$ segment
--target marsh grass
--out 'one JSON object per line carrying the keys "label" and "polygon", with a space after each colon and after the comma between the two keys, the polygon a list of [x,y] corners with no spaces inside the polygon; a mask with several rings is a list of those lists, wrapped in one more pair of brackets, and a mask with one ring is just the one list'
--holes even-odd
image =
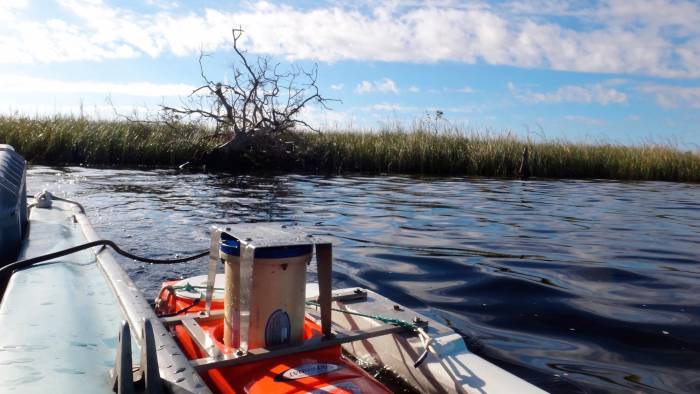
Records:
{"label": "marsh grass", "polygon": [[0,117],[0,142],[11,145],[29,161],[42,164],[121,165],[167,166],[200,154],[216,146],[204,129],[191,125],[179,125],[175,128],[162,124],[146,123],[140,124],[123,121],[94,121],[84,118],[72,117],[39,118],[21,117]]}
{"label": "marsh grass", "polygon": [[[525,145],[530,149],[530,168],[533,176],[551,178],[600,178],[634,180],[700,181],[700,153],[684,152],[671,146],[655,145],[625,146],[614,144],[576,144],[563,141],[530,142],[509,134],[481,134],[449,128],[438,132],[417,126],[411,130],[389,129],[377,132],[357,131],[334,131],[322,133],[296,133],[285,136],[297,146],[281,156],[258,146],[244,157],[219,158],[219,169],[240,170],[333,173],[392,173],[438,175],[469,175],[511,177],[516,175]],[[194,125],[183,124],[172,127],[162,124],[137,124],[121,121],[96,121],[72,117],[41,118],[19,117],[0,117],[0,143],[11,144],[31,162],[45,164],[174,166],[201,156],[218,144],[211,137],[211,131]]]}

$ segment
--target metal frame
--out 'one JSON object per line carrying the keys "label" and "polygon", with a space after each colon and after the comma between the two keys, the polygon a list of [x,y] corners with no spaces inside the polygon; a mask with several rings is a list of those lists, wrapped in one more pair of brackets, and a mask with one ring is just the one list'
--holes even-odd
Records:
{"label": "metal frame", "polygon": [[332,244],[330,240],[301,231],[290,229],[287,225],[275,223],[254,223],[250,224],[237,224],[211,227],[212,238],[208,268],[208,276],[205,303],[205,314],[210,314],[216,274],[216,268],[219,257],[219,245],[222,232],[238,240],[240,245],[242,265],[246,265],[245,259],[251,267],[255,249],[273,247],[313,245],[315,249],[319,287],[319,293],[318,302],[321,307],[321,323],[323,335],[327,338],[332,337],[331,320],[332,285],[331,281],[332,271]]}
{"label": "metal frame", "polygon": [[[202,352],[206,353],[207,357],[190,361],[198,372],[214,368],[233,366],[295,353],[308,351],[389,334],[405,331],[403,328],[388,324],[383,325],[368,330],[350,331],[335,327],[335,333],[328,337],[311,339],[300,345],[275,349],[253,349],[242,355],[223,355],[213,342],[200,327],[199,322],[222,320],[225,314],[221,311],[208,313],[200,312],[161,318],[162,323],[167,326],[178,324],[182,324]],[[345,289],[332,292],[331,301],[351,301],[366,300],[368,291],[358,288],[353,289]],[[306,312],[318,321],[321,317],[314,313]],[[318,301],[318,297],[307,297],[307,301]]]}
{"label": "metal frame", "polygon": [[[366,330],[349,331],[338,328],[333,333],[332,322],[332,302],[343,300],[348,301],[366,299],[368,293],[360,289],[332,293],[332,243],[327,239],[274,223],[256,223],[223,226],[213,226],[211,230],[212,238],[206,294],[205,311],[181,316],[176,316],[163,319],[163,323],[167,325],[182,323],[197,345],[208,357],[190,361],[192,366],[199,372],[215,368],[223,368],[338,345],[401,332],[410,332],[408,328],[385,324]],[[260,248],[288,246],[312,245],[315,249],[319,287],[319,296],[306,299],[317,302],[320,310],[320,316],[315,316],[321,323],[322,337],[309,339],[300,345],[271,349],[260,348],[249,349],[233,354],[223,354],[211,344],[211,340],[196,322],[223,319],[223,313],[211,311],[221,235],[224,233],[238,240],[240,245],[242,265],[245,259],[251,268],[255,249]]]}
{"label": "metal frame", "polygon": [[[168,326],[181,323],[182,320],[187,319],[193,319],[199,322],[203,322],[221,319],[225,316],[223,311],[216,311],[208,313],[201,311],[202,312],[197,312],[159,318],[165,326]],[[339,301],[343,302],[363,300],[367,300],[367,290],[360,288],[356,288],[352,289],[343,289],[332,291],[332,301]],[[311,301],[318,302],[318,297],[307,297],[306,300]]]}
{"label": "metal frame", "polygon": [[[404,332],[411,332],[408,328],[396,326],[391,324],[384,324],[365,330],[350,331],[335,326],[335,333],[330,336],[326,336],[310,339],[299,345],[272,349],[258,348],[249,350],[243,354],[223,354],[213,345],[212,341],[197,322],[202,321],[223,320],[223,313],[218,312],[214,314],[193,313],[181,316],[175,316],[163,319],[163,323],[167,325],[182,324],[202,352],[209,356],[190,361],[195,370],[200,372],[215,368],[230,367],[243,364],[297,353],[310,351],[351,342],[360,341],[380,336]],[[366,292],[352,290],[352,292],[345,292],[338,295],[337,300],[358,300],[366,297]],[[313,313],[308,313],[317,320],[321,317]]]}
{"label": "metal frame", "polygon": [[194,318],[188,317],[190,318],[183,318],[181,322],[183,326],[197,345],[202,350],[210,357],[221,358],[223,355],[215,345],[213,340],[204,332],[198,322]]}
{"label": "metal frame", "polygon": [[231,355],[226,355],[220,358],[210,357],[193,360],[191,362],[194,368],[199,372],[205,371],[210,369],[230,367],[247,363],[259,361],[287,355],[319,349],[351,342],[364,340],[375,337],[407,331],[405,328],[388,324],[384,324],[367,330],[359,331],[349,331],[337,329],[337,333],[329,338],[317,338],[308,340],[302,344],[297,346],[292,346],[275,349],[258,348],[249,350],[246,354],[241,356]]}
{"label": "metal frame", "polygon": [[[182,324],[197,345],[208,357],[189,361],[198,373],[209,369],[229,367],[296,353],[305,352],[355,341],[359,341],[380,336],[402,332],[409,332],[408,329],[390,324],[385,324],[366,330],[349,331],[336,327],[336,332],[329,337],[312,338],[297,346],[291,346],[274,349],[250,349],[244,354],[224,354],[215,347],[212,341],[197,322],[202,321],[223,320],[224,316],[220,311],[214,314],[208,314],[191,313],[186,315],[163,318],[163,323],[167,325]],[[341,294],[338,299],[361,299],[361,294],[366,296],[367,292],[358,294],[354,290],[352,294]]]}

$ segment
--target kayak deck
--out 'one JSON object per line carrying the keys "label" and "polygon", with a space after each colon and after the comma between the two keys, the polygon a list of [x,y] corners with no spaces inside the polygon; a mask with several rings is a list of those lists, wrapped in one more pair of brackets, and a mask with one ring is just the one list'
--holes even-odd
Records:
{"label": "kayak deck", "polygon": [[[108,371],[114,366],[119,322],[124,319],[116,297],[101,272],[94,254],[90,249],[15,272],[10,279],[0,305],[0,365],[2,369],[0,376],[0,392],[44,393],[53,392],[58,388],[63,392],[112,392]],[[33,209],[29,218],[30,230],[23,244],[19,260],[64,249],[87,242],[78,224],[74,222],[72,205],[55,201],[51,209]]]}

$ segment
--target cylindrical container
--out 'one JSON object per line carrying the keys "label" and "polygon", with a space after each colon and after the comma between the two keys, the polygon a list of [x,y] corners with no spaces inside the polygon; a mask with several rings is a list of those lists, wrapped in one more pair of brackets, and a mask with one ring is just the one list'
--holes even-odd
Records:
{"label": "cylindrical container", "polygon": [[[279,346],[299,344],[303,339],[305,299],[306,267],[311,258],[312,245],[302,245],[255,249],[251,278],[240,277],[247,271],[241,269],[240,246],[238,241],[222,234],[221,249],[221,257],[225,263],[225,289],[224,305],[225,311],[224,344],[237,349],[241,343],[241,325],[247,325],[247,349],[270,348]],[[244,283],[250,283],[249,306],[249,315],[241,308],[244,295],[238,290],[245,289]]]}

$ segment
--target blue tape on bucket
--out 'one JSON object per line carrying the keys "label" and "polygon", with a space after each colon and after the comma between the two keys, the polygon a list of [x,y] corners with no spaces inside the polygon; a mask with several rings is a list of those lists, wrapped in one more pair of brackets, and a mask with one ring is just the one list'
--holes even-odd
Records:
{"label": "blue tape on bucket", "polygon": [[[255,258],[267,259],[288,258],[297,257],[312,253],[312,245],[295,245],[293,246],[274,247],[264,248],[256,248],[255,253]],[[225,237],[225,234],[222,234],[222,239],[220,245],[220,250],[225,253],[232,256],[240,256],[240,245],[237,239]]]}

